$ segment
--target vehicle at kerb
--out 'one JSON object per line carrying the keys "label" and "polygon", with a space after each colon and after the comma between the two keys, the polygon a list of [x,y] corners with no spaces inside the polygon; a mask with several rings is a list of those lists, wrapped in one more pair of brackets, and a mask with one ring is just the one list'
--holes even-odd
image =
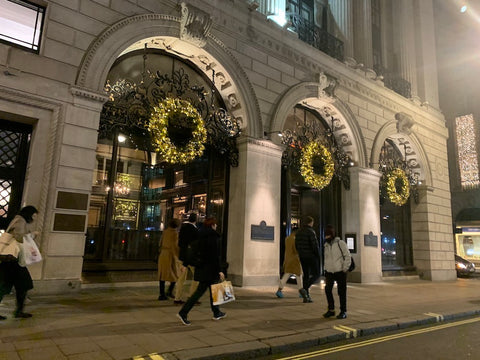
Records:
{"label": "vehicle at kerb", "polygon": [[463,258],[458,255],[455,255],[455,263],[457,275],[459,277],[465,276],[469,276],[475,273],[476,269],[475,264]]}

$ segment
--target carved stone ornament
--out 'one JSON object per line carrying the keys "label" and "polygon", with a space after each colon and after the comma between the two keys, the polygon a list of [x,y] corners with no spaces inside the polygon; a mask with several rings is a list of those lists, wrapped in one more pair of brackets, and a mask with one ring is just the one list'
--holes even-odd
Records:
{"label": "carved stone ornament", "polygon": [[207,40],[207,36],[212,25],[212,20],[209,14],[197,8],[183,2],[180,4],[181,8],[180,35],[180,39],[193,44],[201,48],[205,46]]}
{"label": "carved stone ornament", "polygon": [[326,98],[326,97],[330,97],[333,95],[333,91],[336,84],[335,80],[328,77],[325,73],[322,72],[318,74],[317,75],[319,87],[319,97]]}
{"label": "carved stone ornament", "polygon": [[401,112],[395,114],[395,118],[397,121],[397,126],[396,124],[397,131],[398,133],[402,133],[408,135],[412,134],[411,133],[411,129],[415,122],[411,116],[405,113]]}

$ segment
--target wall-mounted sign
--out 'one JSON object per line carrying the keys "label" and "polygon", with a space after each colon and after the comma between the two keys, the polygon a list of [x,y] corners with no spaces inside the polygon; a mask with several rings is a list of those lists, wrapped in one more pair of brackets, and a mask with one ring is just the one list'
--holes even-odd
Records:
{"label": "wall-mounted sign", "polygon": [[351,234],[345,234],[345,239],[348,248],[351,253],[355,253],[357,252],[356,239],[356,234],[355,234],[349,233]]}
{"label": "wall-mounted sign", "polygon": [[251,225],[251,239],[254,240],[274,240],[274,226],[267,226],[266,222],[262,220],[259,225]]}
{"label": "wall-mounted sign", "polygon": [[365,234],[364,237],[364,245],[367,246],[378,247],[378,237],[375,235],[370,231],[368,235]]}

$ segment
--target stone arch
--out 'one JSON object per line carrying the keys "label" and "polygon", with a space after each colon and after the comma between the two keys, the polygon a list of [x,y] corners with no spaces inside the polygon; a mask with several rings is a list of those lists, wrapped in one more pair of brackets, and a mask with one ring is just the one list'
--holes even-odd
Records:
{"label": "stone arch", "polygon": [[97,92],[102,92],[108,73],[114,62],[119,56],[126,52],[137,49],[147,41],[149,47],[159,48],[190,61],[209,77],[215,71],[215,80],[219,83],[216,87],[232,115],[240,122],[243,133],[249,136],[260,137],[263,130],[261,122],[260,108],[252,86],[238,61],[221,41],[208,32],[205,36],[205,42],[201,48],[195,43],[180,39],[181,17],[159,14],[144,14],[129,17],[121,20],[103,31],[90,46],[83,58],[76,79],[76,86]]}
{"label": "stone arch", "polygon": [[406,161],[413,169],[414,173],[418,175],[419,180],[428,186],[432,186],[432,177],[430,165],[425,151],[422,145],[414,133],[413,133],[399,125],[401,122],[396,115],[398,121],[392,120],[383,125],[376,136],[372,147],[369,166],[374,168],[378,161],[383,144],[386,139],[391,139],[397,148],[401,150],[405,147],[406,151]]}
{"label": "stone arch", "polygon": [[355,166],[368,167],[367,154],[365,142],[362,133],[355,120],[354,116],[346,104],[339,99],[328,95],[325,90],[325,86],[320,83],[314,82],[304,82],[294,86],[288,90],[280,100],[274,112],[271,127],[268,131],[282,131],[288,115],[292,108],[297,104],[301,104],[315,111],[326,119],[334,117],[334,126],[333,131],[336,139],[343,147],[345,151],[351,158],[354,162]]}

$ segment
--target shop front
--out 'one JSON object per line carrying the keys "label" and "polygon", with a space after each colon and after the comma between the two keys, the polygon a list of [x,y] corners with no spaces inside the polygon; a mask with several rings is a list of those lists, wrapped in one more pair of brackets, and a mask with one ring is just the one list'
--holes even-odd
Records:
{"label": "shop front", "polygon": [[[183,161],[186,150],[174,161],[169,157],[176,155],[158,147],[158,140],[152,133],[149,115],[155,112],[155,106],[166,103],[168,98],[185,99],[183,104],[194,104],[204,116],[209,116],[209,111],[226,107],[220,97],[215,94],[214,84],[196,69],[194,65],[163,51],[146,49],[126,53],[117,59],[110,71],[107,82],[107,88],[110,92],[110,100],[105,104],[101,114],[95,168],[93,176],[85,248],[83,275],[84,281],[151,279],[155,279],[159,243],[162,232],[173,217],[184,222],[192,212],[197,213],[199,224],[207,217],[215,217],[218,222],[217,230],[223,235],[227,230],[228,187],[229,169],[237,157],[234,136],[227,139],[219,132],[226,129],[209,127],[208,140],[201,150],[193,148],[191,160]],[[196,128],[190,124],[187,112],[181,108],[171,116],[160,141],[167,137],[171,144],[161,146],[187,146],[194,141]],[[226,253],[226,237],[224,236],[224,258]]]}

